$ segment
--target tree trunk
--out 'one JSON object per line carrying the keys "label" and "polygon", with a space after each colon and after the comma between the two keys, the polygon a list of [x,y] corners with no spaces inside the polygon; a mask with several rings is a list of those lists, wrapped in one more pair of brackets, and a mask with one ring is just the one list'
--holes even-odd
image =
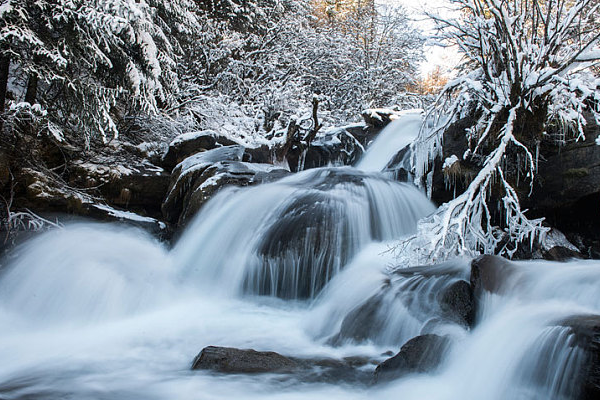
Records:
{"label": "tree trunk", "polygon": [[37,74],[33,73],[29,77],[27,89],[25,96],[25,102],[27,102],[33,105],[36,102],[38,85],[38,78]]}
{"label": "tree trunk", "polygon": [[296,121],[293,118],[289,123],[287,128],[286,139],[284,143],[276,152],[276,161],[281,162],[286,158],[287,154],[291,149],[295,141],[297,141],[296,135],[297,135],[299,128]]}
{"label": "tree trunk", "polygon": [[312,103],[313,107],[312,111],[313,125],[311,129],[305,138],[306,146],[308,148],[322,126],[319,122],[318,117],[318,112],[319,100],[314,96]]}
{"label": "tree trunk", "polygon": [[8,82],[9,71],[10,63],[10,58],[7,54],[0,57],[0,132],[2,129],[4,120],[2,114],[4,113],[6,98]]}

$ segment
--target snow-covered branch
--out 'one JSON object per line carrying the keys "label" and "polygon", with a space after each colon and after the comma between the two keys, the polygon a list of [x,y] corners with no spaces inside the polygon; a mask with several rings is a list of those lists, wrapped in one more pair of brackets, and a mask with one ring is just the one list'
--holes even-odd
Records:
{"label": "snow-covered branch", "polygon": [[456,254],[498,253],[511,256],[517,244],[526,240],[533,240],[544,231],[540,220],[529,220],[520,206],[517,188],[521,174],[529,181],[530,190],[520,192],[530,193],[536,171],[535,154],[541,140],[563,141],[570,137],[582,138],[586,111],[598,119],[600,115],[600,80],[589,67],[600,60],[599,23],[596,17],[598,3],[592,0],[543,2],[536,0],[509,1],[505,0],[453,0],[456,18],[434,15],[442,39],[457,45],[464,57],[463,74],[449,83],[429,112],[427,120],[433,127],[424,127],[415,145],[414,160],[418,180],[422,181],[429,172],[433,161],[441,152],[443,134],[452,123],[468,115],[474,124],[465,133],[470,147],[460,160],[477,165],[479,170],[464,192],[453,200],[441,206],[438,213],[421,224],[421,245],[426,244],[427,250],[422,253],[438,260]]}

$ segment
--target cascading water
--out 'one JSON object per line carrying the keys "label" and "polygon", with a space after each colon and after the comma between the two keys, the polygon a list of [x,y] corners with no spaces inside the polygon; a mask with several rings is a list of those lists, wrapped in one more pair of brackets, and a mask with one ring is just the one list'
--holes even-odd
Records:
{"label": "cascading water", "polygon": [[197,279],[220,291],[225,290],[229,295],[242,292],[264,295],[273,295],[284,298],[312,298],[365,245],[375,240],[387,240],[414,233],[417,221],[435,210],[417,189],[406,184],[390,181],[378,176],[372,176],[348,167],[307,170],[276,182],[238,192],[234,195],[230,192],[222,192],[198,216],[173,251],[175,262],[183,267],[188,279]]}
{"label": "cascading water", "polygon": [[402,117],[395,120],[385,127],[355,167],[364,171],[379,172],[385,169],[389,163],[399,151],[412,143],[417,137],[423,121],[422,110],[411,110],[403,112]]}
{"label": "cascading water", "polygon": [[[245,189],[223,191],[206,205],[171,251],[139,230],[108,224],[81,223],[46,233],[19,247],[0,272],[0,399],[254,399],[296,399],[313,398],[437,400],[582,399],[587,389],[581,380],[590,359],[589,343],[600,320],[600,261],[573,261],[568,263],[520,262],[501,272],[495,292],[480,292],[473,314],[456,312],[456,299],[462,289],[469,288],[469,260],[457,260],[440,266],[393,269],[395,258],[389,250],[400,236],[413,233],[417,219],[432,211],[431,203],[413,187],[351,168],[325,168],[302,172],[278,182]],[[230,376],[189,370],[193,357],[205,346],[212,345],[273,351],[300,358],[366,359],[382,362],[386,351],[396,352],[411,337],[431,333],[448,338],[450,346],[437,370],[410,374],[390,382],[370,386],[368,380],[323,377],[311,382],[294,375],[263,374]],[[367,363],[360,372],[369,375],[376,366]]]}

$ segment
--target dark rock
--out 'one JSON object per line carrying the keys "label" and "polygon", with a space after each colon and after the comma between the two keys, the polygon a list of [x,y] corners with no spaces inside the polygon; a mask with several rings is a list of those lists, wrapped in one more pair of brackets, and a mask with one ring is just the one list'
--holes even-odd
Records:
{"label": "dark rock", "polygon": [[202,131],[185,133],[176,137],[170,144],[162,159],[162,166],[168,170],[172,170],[175,166],[186,158],[200,152],[213,149],[217,147],[235,145],[236,143],[229,139],[220,135],[213,131],[208,130]]}
{"label": "dark rock", "polygon": [[578,251],[566,247],[560,246],[554,246],[548,250],[543,253],[544,259],[552,261],[566,261],[572,259],[583,258],[582,254]]}
{"label": "dark rock", "polygon": [[[344,209],[349,197],[355,200],[371,201],[369,191],[364,189],[365,179],[372,179],[369,175],[353,169],[343,167],[323,169],[303,174],[304,180],[295,179],[292,183],[294,189],[301,187],[308,190],[299,191],[277,210],[277,223],[269,223],[257,245],[259,258],[257,267],[249,270],[245,278],[244,287],[246,291],[256,294],[277,296],[283,298],[313,298],[337,272],[342,269],[359,248],[359,244],[352,229],[349,215]],[[370,217],[371,233],[374,237],[382,237],[382,228],[377,216]]]}
{"label": "dark rock", "polygon": [[449,346],[450,342],[448,337],[430,334],[415,337],[406,342],[395,356],[386,360],[377,366],[374,378],[376,382],[381,382],[396,379],[410,373],[420,373],[432,371],[439,366]]}
{"label": "dark rock", "polygon": [[275,157],[274,156],[272,148],[266,145],[263,145],[258,147],[253,148],[247,147],[245,150],[242,161],[250,163],[272,164]]}
{"label": "dark rock", "polygon": [[171,239],[173,233],[169,225],[159,220],[149,217],[137,214],[130,211],[117,209],[104,204],[92,203],[85,203],[82,207],[81,215],[105,222],[115,222],[122,223],[140,228],[150,233],[161,240],[167,240]]}
{"label": "dark rock", "polygon": [[287,175],[288,171],[269,164],[257,164],[242,162],[245,152],[244,147],[238,145],[217,148],[193,155],[185,159],[173,170],[167,195],[162,205],[162,213],[166,220],[181,227],[185,225],[210,198],[222,188],[228,185],[243,186],[272,181]]}
{"label": "dark rock", "polygon": [[153,165],[144,160],[129,160],[118,163],[103,159],[88,161],[75,161],[71,167],[70,184],[73,186],[87,189],[99,194],[107,204],[132,211],[142,215],[158,218],[162,218],[161,205],[169,187],[170,175],[161,168]]}
{"label": "dark rock", "polygon": [[475,306],[473,292],[469,283],[463,280],[459,280],[452,284],[443,292],[439,300],[441,309],[450,319],[468,327],[472,327],[474,322],[475,314]]}
{"label": "dark rock", "polygon": [[296,146],[289,151],[286,157],[291,170],[297,171],[321,167],[329,165],[350,165],[357,161],[363,154],[364,148],[358,140],[344,128],[336,128],[319,135],[310,145],[306,150]]}
{"label": "dark rock", "polygon": [[369,125],[361,124],[357,124],[351,125],[342,128],[347,132],[353,136],[362,146],[366,148],[374,139],[381,131],[381,128],[377,128],[373,126]]}
{"label": "dark rock", "polygon": [[475,296],[479,296],[484,291],[501,294],[503,293],[503,287],[515,269],[514,265],[507,260],[498,256],[484,255],[473,260],[471,264],[471,268],[470,285]]}
{"label": "dark rock", "polygon": [[224,187],[229,186],[236,186],[240,187],[263,183],[271,182],[279,179],[289,174],[287,170],[268,164],[256,164],[250,163],[229,161],[217,163],[208,168],[196,179],[192,185],[186,200],[183,211],[180,215],[178,223],[181,226],[185,225],[201,208],[210,199],[220,190]]}
{"label": "dark rock", "polygon": [[600,193],[600,154],[596,140],[600,133],[600,129],[593,117],[586,118],[587,124],[585,128],[585,140],[572,141],[563,146],[548,146],[542,149],[544,158],[540,158],[534,191],[527,206],[533,206],[537,209],[544,210],[562,210],[565,206],[570,205],[589,195]]}
{"label": "dark rock", "polygon": [[585,356],[581,366],[571,365],[569,367],[570,371],[565,371],[568,373],[575,373],[576,376],[571,377],[571,382],[576,386],[575,390],[580,390],[579,396],[573,396],[573,393],[568,393],[574,398],[585,400],[595,400],[600,398],[600,316],[596,315],[576,315],[559,321],[557,325],[570,328],[572,335],[571,339],[573,346],[577,346],[585,351]]}
{"label": "dark rock", "polygon": [[210,346],[203,349],[195,358],[192,365],[193,370],[206,369],[226,373],[289,373],[298,370],[301,366],[298,362],[274,352],[260,352],[253,350],[244,350],[233,348]]}
{"label": "dark rock", "polygon": [[[462,193],[467,187],[478,171],[478,167],[474,165],[470,162],[462,159],[463,156],[468,147],[466,132],[476,122],[472,117],[467,117],[457,121],[448,127],[443,136],[443,149],[441,157],[435,160],[433,168],[432,187],[431,200],[438,205],[450,201],[458,194]],[[441,169],[445,160],[454,155],[460,160],[456,162],[451,169],[445,171]],[[446,183],[451,181],[452,185]]]}
{"label": "dark rock", "polygon": [[371,297],[367,300],[357,307],[350,311],[343,320],[339,333],[329,339],[328,343],[334,346],[338,346],[348,341],[357,342],[361,342],[371,338],[376,333],[381,329],[384,322],[378,315],[383,307],[383,298],[385,294],[384,290],[381,292]]}
{"label": "dark rock", "polygon": [[385,168],[383,172],[390,174],[398,181],[407,182],[412,180],[412,165],[411,158],[412,154],[410,146],[406,146],[398,152],[388,164]]}
{"label": "dark rock", "polygon": [[341,345],[347,342],[361,342],[370,340],[379,344],[401,343],[405,340],[407,332],[397,329],[390,331],[390,321],[394,320],[393,313],[397,313],[400,305],[421,327],[419,333],[433,333],[441,325],[456,323],[464,327],[472,326],[475,313],[475,303],[469,283],[462,279],[466,278],[463,267],[451,262],[441,264],[398,269],[389,274],[389,278],[384,280],[380,289],[345,315],[338,332],[329,338],[328,343],[335,346]]}
{"label": "dark rock", "polygon": [[287,357],[274,352],[260,352],[253,350],[244,350],[232,348],[210,346],[203,349],[195,358],[192,365],[192,370],[210,370],[222,373],[242,373],[246,374],[261,373],[272,373],[283,374],[279,379],[288,379],[303,382],[318,382],[333,383],[342,382],[356,384],[368,384],[372,378],[372,366],[377,365],[377,361],[368,357],[346,357],[342,359],[324,358],[303,358]]}
{"label": "dark rock", "polygon": [[367,109],[362,112],[363,119],[367,125],[377,128],[383,128],[389,124],[397,115],[397,111],[390,109]]}

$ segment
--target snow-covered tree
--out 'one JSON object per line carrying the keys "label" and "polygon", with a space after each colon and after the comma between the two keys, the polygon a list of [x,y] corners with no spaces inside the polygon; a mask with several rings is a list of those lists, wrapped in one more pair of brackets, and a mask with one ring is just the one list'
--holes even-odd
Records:
{"label": "snow-covered tree", "polygon": [[[436,214],[421,224],[423,254],[430,253],[432,258],[442,259],[454,254],[498,253],[510,256],[514,253],[516,244],[527,239],[532,240],[544,232],[541,220],[528,220],[520,206],[519,195],[528,195],[529,190],[521,190],[518,183],[525,180],[532,189],[537,166],[540,141],[547,140],[562,142],[571,138],[583,138],[586,111],[600,121],[600,80],[590,69],[600,61],[599,2],[592,0],[452,0],[453,10],[446,15],[432,15],[441,31],[442,38],[457,46],[464,57],[463,73],[448,84],[428,115],[428,121],[435,128],[423,130],[415,146],[416,168],[420,178],[425,177],[434,158],[441,153],[443,132],[460,117],[468,115],[476,122],[466,133],[470,150],[446,162],[444,168],[456,168],[455,162],[468,162],[479,170],[470,181],[465,192],[442,206]],[[501,219],[496,218],[496,209],[500,209]],[[491,200],[499,202],[499,208]]]}
{"label": "snow-covered tree", "polygon": [[[207,106],[216,104],[207,100],[206,96],[226,98],[247,110],[249,119],[259,117],[254,126],[263,134],[275,130],[285,130],[291,117],[312,114],[312,93],[318,93],[321,99],[319,111],[325,122],[338,123],[359,115],[361,110],[374,104],[380,105],[394,102],[399,93],[405,91],[413,76],[422,53],[423,40],[417,29],[412,26],[404,10],[390,7],[380,8],[361,33],[353,16],[339,23],[331,24],[319,20],[311,2],[304,0],[295,0],[247,3],[242,7],[235,7],[236,1],[224,1],[222,9],[217,1],[212,9],[207,2],[203,7],[209,10],[203,20],[205,28],[196,45],[192,47],[186,68],[193,84],[187,87],[184,101],[187,107],[201,123],[210,123],[208,115],[214,114]],[[255,22],[243,29],[222,15],[252,8]]]}
{"label": "snow-covered tree", "polygon": [[[59,126],[82,134],[88,140],[98,137],[105,141],[118,135],[115,115],[117,102],[123,101],[125,106],[143,113],[154,113],[162,106],[171,102],[178,88],[177,57],[182,51],[177,39],[191,34],[197,25],[193,19],[195,3],[190,0],[144,0],[136,1],[114,0],[3,0],[0,10],[0,49],[3,66],[9,65],[9,80],[25,88],[24,93],[16,93],[15,102],[38,103],[48,111],[49,125],[55,136],[60,137]],[[0,79],[0,94],[5,93],[7,81]]]}

